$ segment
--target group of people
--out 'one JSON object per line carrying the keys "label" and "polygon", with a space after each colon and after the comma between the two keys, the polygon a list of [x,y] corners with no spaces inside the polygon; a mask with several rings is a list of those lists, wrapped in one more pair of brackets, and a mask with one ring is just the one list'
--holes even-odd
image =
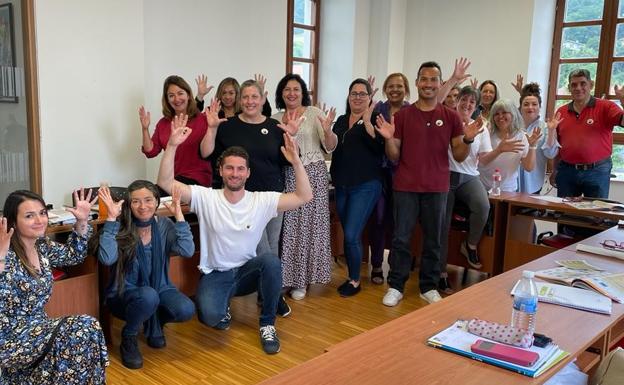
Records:
{"label": "group of people", "polygon": [[[43,309],[52,289],[51,267],[80,263],[88,253],[113,268],[104,300],[114,315],[126,321],[121,332],[121,359],[126,368],[140,368],[143,362],[137,339],[142,327],[149,347],[165,347],[164,324],[187,321],[196,313],[201,323],[216,329],[228,330],[232,317],[229,306],[231,297],[258,292],[260,340],[265,353],[279,353],[280,345],[275,326],[276,315],[287,316],[292,312],[282,293],[298,301],[306,297],[309,284],[330,282],[332,265],[329,223],[329,179],[324,155],[333,153],[329,172],[335,191],[336,208],[343,229],[347,276],[337,293],[347,298],[361,291],[362,231],[371,220],[371,282],[384,284],[382,265],[386,234],[392,233],[389,261],[388,289],[382,301],[385,306],[396,306],[402,298],[412,264],[410,241],[417,222],[421,224],[424,239],[419,272],[420,297],[431,304],[441,299],[439,292],[452,293],[447,278],[448,231],[455,201],[464,201],[470,210],[468,234],[460,249],[472,267],[481,268],[477,247],[489,214],[488,192],[495,170],[501,175],[501,190],[539,193],[544,180],[546,160],[560,156],[556,181],[560,196],[607,196],[613,126],[624,124],[624,112],[613,103],[590,96],[592,81],[587,70],[573,70],[569,76],[572,102],[561,107],[546,123],[540,118],[541,96],[537,83],[524,84],[520,75],[514,85],[520,94],[519,107],[499,96],[498,87],[492,80],[459,88],[471,63],[462,57],[445,83],[438,63],[426,62],[419,67],[415,83],[418,99],[409,104],[410,86],[405,74],[390,73],[381,89],[387,100],[375,103],[375,78],[355,79],[348,88],[345,114],[336,118],[335,108],[314,108],[306,83],[297,74],[288,74],[278,82],[274,106],[280,111],[272,116],[265,89],[266,79],[259,75],[240,84],[233,78],[225,78],[217,88],[217,94],[203,111],[204,97],[210,90],[205,76],[197,77],[197,98],[186,81],[178,76],[168,76],[163,85],[162,103],[163,115],[150,136],[151,114],[141,106],[139,116],[143,134],[142,151],[150,158],[163,151],[157,185],[141,179],[130,184],[124,197],[117,200],[106,186],[98,190],[99,204],[107,206],[107,218],[94,235],[86,219],[95,198],[83,190],[74,192],[76,224],[66,246],[45,238],[47,215],[44,199],[30,191],[16,191],[7,198],[0,223],[0,358],[7,383],[103,383],[108,359],[104,337],[96,319],[86,316],[49,319]],[[194,302],[183,294],[168,280],[169,255],[193,256],[197,240],[200,244],[200,279]],[[199,239],[194,240],[180,203],[188,203],[200,222]],[[167,207],[175,221],[156,214],[163,191],[173,197]],[[616,95],[624,102],[624,89],[615,86]]]}

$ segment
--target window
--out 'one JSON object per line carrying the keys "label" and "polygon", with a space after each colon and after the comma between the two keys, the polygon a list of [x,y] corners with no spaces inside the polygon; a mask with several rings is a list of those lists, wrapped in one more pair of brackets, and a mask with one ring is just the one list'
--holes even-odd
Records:
{"label": "window", "polygon": [[0,5],[0,116],[4,117],[0,123],[0,206],[4,202],[9,193],[18,189],[29,189],[38,193],[42,193],[41,178],[36,66],[35,61],[35,37],[34,6],[31,0],[13,0]]}
{"label": "window", "polygon": [[[595,96],[608,98],[619,104],[614,94],[614,85],[624,85],[624,0],[557,0],[557,6],[553,47],[553,58],[551,64],[549,94],[547,111],[553,111],[553,109],[569,102],[572,98],[567,88],[569,71],[581,67],[589,70],[595,83],[593,92]],[[614,171],[624,172],[624,146],[613,146]],[[624,129],[616,127],[614,135],[614,144],[624,144]]]}
{"label": "window", "polygon": [[288,0],[287,53],[286,73],[291,72],[300,75],[308,86],[314,104],[316,103],[317,91],[319,39],[320,35],[320,4],[321,0]]}

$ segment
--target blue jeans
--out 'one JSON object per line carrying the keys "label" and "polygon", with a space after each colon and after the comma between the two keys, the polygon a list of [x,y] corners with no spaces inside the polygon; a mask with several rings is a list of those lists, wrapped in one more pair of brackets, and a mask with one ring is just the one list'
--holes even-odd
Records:
{"label": "blue jeans", "polygon": [[[195,312],[195,307],[192,301],[186,296],[176,289],[165,290],[159,294],[156,290],[148,286],[124,291],[122,296],[118,296],[107,299],[107,303],[111,310],[112,314],[116,317],[126,321],[126,323],[122,331],[122,336],[133,336],[138,335],[141,325],[146,321],[157,311],[159,312],[159,319],[161,324],[172,322],[183,322],[191,319]],[[154,335],[145,335],[148,337],[158,337],[162,335],[162,329],[159,334],[157,330]]]}
{"label": "blue jeans", "polygon": [[336,206],[339,218],[343,229],[344,237],[344,250],[350,279],[356,281],[360,281],[360,271],[362,259],[362,245],[361,238],[364,227],[381,193],[381,181],[377,180],[373,180],[354,186],[336,186]]}
{"label": "blue jeans", "polygon": [[558,165],[556,179],[558,197],[570,197],[584,195],[582,196],[597,198],[608,198],[610,183],[610,175],[612,167],[612,160],[608,158],[590,170],[577,170],[574,166],[562,161]]}
{"label": "blue jeans", "polygon": [[281,262],[277,256],[272,254],[265,254],[251,259],[240,267],[225,271],[213,271],[208,274],[203,274],[200,279],[197,291],[196,298],[199,321],[209,326],[214,327],[226,316],[231,298],[235,296],[243,296],[258,291],[263,299],[259,321],[260,326],[274,325],[275,321],[278,302],[281,294],[282,281]]}
{"label": "blue jeans", "polygon": [[411,238],[415,227],[419,219],[422,228],[423,240],[419,274],[419,287],[422,294],[433,289],[437,289],[440,276],[440,235],[445,217],[447,192],[426,193],[394,191],[394,234],[392,244],[392,249],[389,259],[390,271],[388,277],[388,283],[390,287],[403,293],[405,284],[409,276],[412,263],[411,246]]}

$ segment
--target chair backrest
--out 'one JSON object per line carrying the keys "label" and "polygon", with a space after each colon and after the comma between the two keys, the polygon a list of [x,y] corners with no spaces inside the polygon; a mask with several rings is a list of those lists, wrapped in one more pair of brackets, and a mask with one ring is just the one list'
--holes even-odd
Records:
{"label": "chair backrest", "polygon": [[624,349],[619,347],[612,351],[604,358],[596,371],[592,376],[589,383],[592,385],[620,385],[624,384]]}
{"label": "chair backrest", "polygon": [[[118,201],[122,199],[126,199],[127,191],[127,187],[116,187],[112,186],[114,187],[109,187],[112,196],[115,201]],[[89,189],[93,190],[92,191],[92,197],[96,196],[98,192],[99,188],[99,186],[97,187],[84,188],[86,192]],[[76,206],[75,205],[75,200],[73,194],[72,195],[72,205]]]}

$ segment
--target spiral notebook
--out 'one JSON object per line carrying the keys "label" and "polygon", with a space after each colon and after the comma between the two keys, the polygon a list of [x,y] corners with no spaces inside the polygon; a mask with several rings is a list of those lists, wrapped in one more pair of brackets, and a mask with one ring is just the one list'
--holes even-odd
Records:
{"label": "spiral notebook", "polygon": [[[611,299],[594,291],[556,284],[544,282],[536,281],[539,302],[550,303],[582,310],[610,315],[612,311],[612,303]],[[512,290],[510,294],[514,295],[518,284],[517,283]]]}

